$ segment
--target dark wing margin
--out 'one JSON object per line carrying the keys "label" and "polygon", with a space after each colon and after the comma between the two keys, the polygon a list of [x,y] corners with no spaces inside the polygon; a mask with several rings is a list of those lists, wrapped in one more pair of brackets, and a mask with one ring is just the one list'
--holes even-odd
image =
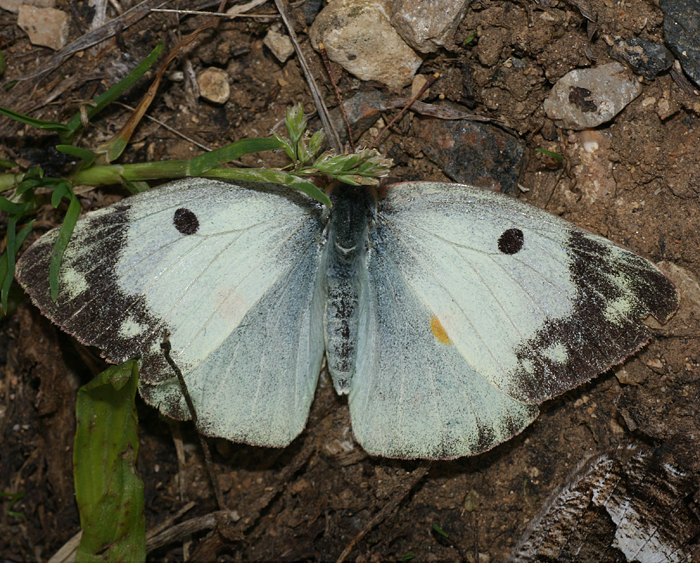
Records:
{"label": "dark wing margin", "polygon": [[[69,245],[61,269],[58,300],[54,302],[50,297],[49,282],[49,267],[52,250],[58,232],[49,233],[23,254],[18,264],[17,279],[43,314],[63,330],[77,338],[80,342],[100,348],[110,363],[121,363],[146,351],[153,342],[160,341],[166,328],[165,324],[148,311],[143,297],[133,296],[124,293],[118,283],[116,267],[127,237],[129,205],[123,202],[80,220]],[[68,273],[81,275],[84,279],[79,291],[72,291],[65,281]],[[129,338],[117,332],[128,319],[142,331]]]}
{"label": "dark wing margin", "polygon": [[[570,230],[568,246],[571,263],[571,276],[577,288],[574,311],[566,318],[547,320],[543,326],[532,338],[521,344],[517,351],[518,367],[513,373],[510,394],[527,403],[540,403],[588,381],[621,362],[644,346],[651,339],[651,332],[644,322],[646,317],[651,316],[661,323],[666,322],[678,309],[679,297],[674,285],[652,263],[601,238],[576,230]],[[566,349],[566,358],[558,361],[541,353],[562,344]]]}

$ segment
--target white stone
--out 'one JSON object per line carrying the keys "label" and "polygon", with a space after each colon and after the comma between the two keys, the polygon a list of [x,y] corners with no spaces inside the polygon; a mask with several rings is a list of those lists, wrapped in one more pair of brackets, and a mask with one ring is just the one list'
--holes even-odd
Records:
{"label": "white stone", "polygon": [[68,15],[64,12],[60,10],[52,8],[44,8],[27,5],[21,5],[19,9],[17,22],[19,27],[28,34],[30,42],[34,45],[44,46],[55,50],[59,50],[66,44],[69,33],[69,22]]}
{"label": "white stone", "polygon": [[611,120],[642,92],[642,87],[629,70],[619,63],[615,62],[594,68],[572,70],[557,81],[544,103],[545,113],[561,127],[579,130],[595,127]]}
{"label": "white stone", "polygon": [[412,79],[422,60],[406,43],[391,25],[387,3],[377,0],[336,0],[329,4],[319,13],[310,29],[310,37],[315,48],[323,43],[330,59],[339,64],[349,72],[361,79],[378,81],[396,90],[411,83]]}
{"label": "white stone", "polygon": [[217,104],[224,104],[230,99],[230,87],[228,74],[224,71],[218,68],[210,67],[202,71],[197,77],[197,81],[199,88],[201,97],[210,102]]}
{"label": "white stone", "polygon": [[264,45],[268,47],[275,57],[283,64],[294,52],[294,48],[290,38],[286,35],[279,32],[273,29],[270,29],[263,41]]}

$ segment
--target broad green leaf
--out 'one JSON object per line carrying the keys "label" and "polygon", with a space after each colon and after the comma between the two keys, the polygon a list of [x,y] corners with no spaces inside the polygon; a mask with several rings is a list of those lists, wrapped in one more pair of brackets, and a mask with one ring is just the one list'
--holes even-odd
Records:
{"label": "broad green leaf", "polygon": [[79,509],[82,534],[76,557],[77,561],[106,562],[143,562],[146,556],[143,484],[136,471],[136,461],[139,449],[138,428],[135,400],[138,378],[138,365],[134,360],[121,365],[110,367],[78,391],[76,406],[77,425],[74,446],[74,478],[76,498]]}
{"label": "broad green leaf", "polygon": [[80,203],[76,196],[71,191],[69,205],[52,252],[49,269],[49,274],[50,294],[53,301],[57,301],[59,288],[59,273],[64,253],[67,247],[81,211]]}

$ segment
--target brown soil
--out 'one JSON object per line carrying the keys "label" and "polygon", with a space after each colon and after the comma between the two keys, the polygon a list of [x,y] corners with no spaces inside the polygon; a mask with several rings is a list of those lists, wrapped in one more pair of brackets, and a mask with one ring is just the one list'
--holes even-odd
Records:
{"label": "brown soil", "polygon": [[[352,441],[346,400],[335,395],[324,373],[305,433],[285,450],[269,450],[212,441],[216,472],[234,517],[205,526],[216,507],[190,423],[170,428],[151,408],[139,403],[142,445],[138,467],[145,483],[147,527],[201,517],[200,529],[150,553],[151,560],[334,561],[357,535],[349,560],[500,561],[508,559],[520,535],[547,499],[585,457],[632,443],[655,450],[697,480],[700,476],[700,354],[697,283],[692,279],[700,273],[699,190],[700,99],[666,73],[642,84],[644,92],[608,125],[588,133],[560,132],[543,114],[542,103],[553,83],[571,69],[610,61],[604,37],[640,37],[663,42],[662,15],[655,3],[633,0],[624,3],[589,0],[589,10],[597,15],[598,30],[590,41],[585,19],[572,2],[515,2],[476,0],[456,33],[456,45],[478,29],[477,42],[427,58],[422,71],[441,71],[444,78],[431,88],[431,100],[474,101],[473,112],[499,119],[514,128],[526,142],[528,159],[519,183],[531,190],[520,197],[656,261],[664,260],[686,270],[681,311],[641,352],[595,381],[544,405],[541,417],[522,434],[482,456],[428,466],[369,457]],[[31,306],[22,301],[0,327],[0,437],[3,447],[0,463],[0,558],[6,561],[47,560],[80,529],[71,480],[74,393],[101,367],[98,359],[52,328]],[[232,99],[224,106],[214,106],[194,97],[186,81],[165,80],[148,114],[176,131],[144,119],[124,161],[189,157],[199,150],[179,133],[213,148],[244,137],[266,135],[280,122],[288,105],[301,100],[309,112],[313,106],[295,57],[282,66],[261,42],[272,19],[222,21],[172,65],[172,71],[215,66],[226,69],[232,79]],[[169,45],[202,23],[202,19],[154,13],[110,39],[67,60],[40,80],[27,80],[2,95],[2,105],[54,120],[65,119],[82,103],[112,84],[159,40]],[[408,178],[446,179],[423,155],[420,139],[412,137],[415,118],[409,112],[381,148],[399,163],[392,175]],[[47,65],[53,52],[30,44],[10,13],[0,11],[0,47],[6,54],[9,77],[25,76]],[[5,121],[0,122],[0,156],[52,167],[51,138]],[[128,117],[128,109],[115,105],[98,120],[83,144],[91,148],[114,133]],[[57,2],[71,15],[71,39],[86,32],[91,17],[82,3]],[[294,9],[301,43],[318,80],[327,84],[322,65],[307,41],[300,6]],[[333,66],[345,97],[367,86]],[[97,207],[116,198],[102,190],[83,196],[84,208]],[[534,151],[541,146],[565,155],[565,167],[558,167]],[[592,162],[580,148],[592,136],[604,150]],[[681,547],[700,562],[698,537]],[[146,88],[141,85],[123,100],[134,106]],[[698,511],[700,496],[691,493],[683,504]],[[47,227],[59,218],[47,206],[42,217]],[[327,101],[333,101],[331,89],[323,86]],[[269,2],[259,12],[274,13]]]}

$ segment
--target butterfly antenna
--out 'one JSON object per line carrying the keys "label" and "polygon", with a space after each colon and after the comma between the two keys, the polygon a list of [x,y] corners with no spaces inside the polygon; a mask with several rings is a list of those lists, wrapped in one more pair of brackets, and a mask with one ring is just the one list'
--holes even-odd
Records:
{"label": "butterfly antenna", "polygon": [[166,335],[161,343],[161,349],[166,360],[176,375],[179,383],[180,389],[186,402],[191,417],[195,427],[203,454],[205,465],[219,510],[228,510],[224,501],[222,492],[213,469],[213,462],[209,446],[205,438],[199,432],[197,415],[183,375],[181,371],[170,355],[171,349],[171,344],[167,335]]}
{"label": "butterfly antenna", "polygon": [[331,63],[324,45],[321,41],[318,46],[319,52],[335,96],[347,134],[348,142],[351,152],[355,153],[354,137],[349,119],[347,115],[342,95],[338,87],[332,68]]}
{"label": "butterfly antenna", "polygon": [[392,128],[408,111],[414,103],[420,99],[423,95],[440,77],[440,73],[436,72],[430,76],[416,94],[411,97],[401,110],[379,133],[371,146],[376,148],[387,134],[390,128]]}

